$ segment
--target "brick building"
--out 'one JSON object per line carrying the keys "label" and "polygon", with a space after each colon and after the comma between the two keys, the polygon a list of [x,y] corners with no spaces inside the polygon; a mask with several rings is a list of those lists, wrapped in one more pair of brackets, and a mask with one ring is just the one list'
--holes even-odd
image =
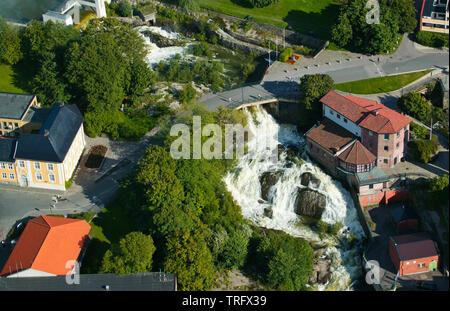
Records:
{"label": "brick building", "polygon": [[351,95],[345,95],[335,91],[330,91],[320,100],[323,105],[323,120],[305,134],[307,143],[306,150],[311,157],[322,165],[333,175],[347,180],[349,184],[355,187],[360,195],[361,205],[374,205],[399,195],[398,190],[392,191],[389,187],[388,178],[380,168],[391,168],[404,159],[407,151],[407,143],[409,139],[409,118],[375,101]]}

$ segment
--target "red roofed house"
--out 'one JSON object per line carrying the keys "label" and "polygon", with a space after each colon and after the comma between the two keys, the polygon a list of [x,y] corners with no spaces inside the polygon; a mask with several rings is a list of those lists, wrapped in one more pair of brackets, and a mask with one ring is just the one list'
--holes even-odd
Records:
{"label": "red roofed house", "polygon": [[33,277],[48,276],[65,275],[73,269],[73,263],[68,262],[78,259],[84,243],[91,229],[90,225],[84,220],[55,217],[53,216],[40,216],[29,221],[2,270],[0,276],[15,277]]}
{"label": "red roofed house", "polygon": [[430,237],[428,233],[413,233],[415,234],[410,234],[391,237],[389,243],[389,254],[394,265],[399,272],[400,276],[417,273],[432,271],[437,271],[439,264],[439,252],[434,242]]}
{"label": "red roofed house", "polygon": [[409,137],[409,124],[411,120],[407,117],[375,101],[350,95],[344,95],[332,90],[321,99],[323,106],[323,119],[321,123],[309,130],[306,134],[307,145],[306,150],[310,156],[323,165],[335,176],[344,176],[362,192],[372,192],[377,191],[377,197],[373,197],[373,202],[362,202],[363,205],[377,204],[386,196],[382,190],[387,188],[388,179],[378,167],[393,167],[405,157],[407,144]]}

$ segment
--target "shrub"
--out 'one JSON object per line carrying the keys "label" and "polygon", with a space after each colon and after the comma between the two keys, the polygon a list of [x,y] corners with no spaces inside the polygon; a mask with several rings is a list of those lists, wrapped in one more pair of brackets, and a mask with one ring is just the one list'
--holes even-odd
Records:
{"label": "shrub", "polygon": [[130,3],[126,2],[121,2],[118,7],[117,11],[116,11],[120,16],[125,17],[130,17],[132,14],[132,7]]}
{"label": "shrub", "polygon": [[410,129],[414,137],[414,139],[427,139],[429,136],[429,131],[424,127],[414,122],[411,122],[410,125]]}
{"label": "shrub", "polygon": [[286,48],[281,54],[280,52],[279,59],[281,62],[285,62],[290,58],[292,57],[293,53],[292,49],[290,48]]}
{"label": "shrub", "polygon": [[328,231],[328,224],[325,222],[321,220],[318,220],[317,224],[316,225],[318,232],[323,233],[327,233]]}
{"label": "shrub", "polygon": [[439,48],[440,47],[448,47],[449,45],[449,39],[448,35],[444,34],[431,32],[427,31],[419,31],[416,35],[416,41],[422,45]]}
{"label": "shrub", "polygon": [[340,230],[344,227],[344,224],[341,222],[337,222],[332,225],[330,227],[329,225],[328,232],[333,235],[337,235]]}
{"label": "shrub", "polygon": [[413,156],[414,160],[417,161],[427,163],[430,161],[432,155],[436,153],[437,152],[438,144],[435,137],[435,139],[429,140],[425,139],[421,139],[410,141],[408,144],[410,151]]}
{"label": "shrub", "polygon": [[262,8],[279,2],[279,0],[246,0],[249,6],[250,5],[251,7]]}

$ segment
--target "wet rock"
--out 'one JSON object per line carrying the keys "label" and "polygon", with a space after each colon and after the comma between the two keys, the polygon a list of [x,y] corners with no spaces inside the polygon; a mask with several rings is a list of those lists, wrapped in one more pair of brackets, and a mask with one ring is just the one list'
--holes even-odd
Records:
{"label": "wet rock", "polygon": [[270,188],[277,183],[282,173],[282,171],[276,171],[272,172],[264,172],[260,178],[261,191],[261,195],[262,199],[267,200],[268,200],[268,196]]}
{"label": "wet rock", "polygon": [[271,207],[268,207],[264,208],[264,216],[265,216],[272,219],[273,215],[273,211]]}
{"label": "wet rock", "polygon": [[280,156],[284,151],[285,153],[286,148],[281,144],[278,144],[278,158],[280,158]]}
{"label": "wet rock", "polygon": [[330,267],[331,269],[331,261],[322,259],[319,259],[314,262],[312,275],[309,279],[309,283],[314,284],[324,284],[328,282],[330,280],[331,274]]}
{"label": "wet rock", "polygon": [[301,189],[299,188],[296,201],[295,208],[295,213],[301,216],[306,216],[315,218],[320,219],[324,210],[326,206],[326,197],[322,194],[317,191],[309,189]]}
{"label": "wet rock", "polygon": [[267,202],[261,199],[260,200],[259,198],[258,203],[263,204]]}
{"label": "wet rock", "polygon": [[321,183],[321,181],[315,176],[311,173],[310,172],[306,172],[301,175],[301,183],[302,185],[307,187],[308,186],[310,182],[316,187],[319,187]]}
{"label": "wet rock", "polygon": [[288,162],[283,166],[286,168],[291,168],[294,164],[292,162]]}

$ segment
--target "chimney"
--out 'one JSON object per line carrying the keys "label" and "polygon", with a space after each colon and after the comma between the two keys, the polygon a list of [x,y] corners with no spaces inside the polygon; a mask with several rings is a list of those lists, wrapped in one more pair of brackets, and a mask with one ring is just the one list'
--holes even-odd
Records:
{"label": "chimney", "polygon": [[48,136],[49,134],[49,132],[46,128],[44,131],[44,136]]}

